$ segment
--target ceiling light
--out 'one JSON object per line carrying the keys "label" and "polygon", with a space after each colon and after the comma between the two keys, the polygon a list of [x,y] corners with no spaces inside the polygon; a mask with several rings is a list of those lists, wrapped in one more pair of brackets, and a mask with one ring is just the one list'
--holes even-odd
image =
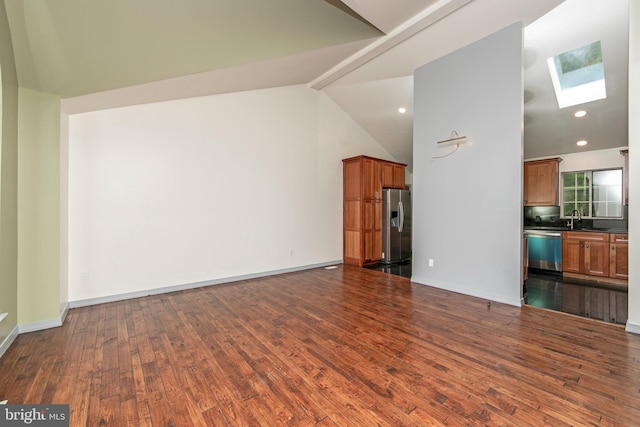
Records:
{"label": "ceiling light", "polygon": [[586,116],[587,114],[588,113],[584,110],[579,110],[574,113],[574,115],[576,118],[580,118]]}
{"label": "ceiling light", "polygon": [[580,146],[584,146],[587,145],[588,142],[585,140],[581,140],[576,142],[576,145]]}
{"label": "ceiling light", "polygon": [[406,113],[406,108],[404,107],[400,107],[398,110],[398,112],[402,114]]}

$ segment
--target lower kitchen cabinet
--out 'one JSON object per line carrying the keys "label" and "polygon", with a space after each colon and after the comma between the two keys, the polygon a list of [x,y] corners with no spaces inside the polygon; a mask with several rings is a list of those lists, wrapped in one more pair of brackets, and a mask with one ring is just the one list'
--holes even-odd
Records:
{"label": "lower kitchen cabinet", "polygon": [[567,231],[562,233],[562,269],[564,274],[584,275],[585,280],[592,276],[598,280],[606,277],[611,282],[624,284],[628,279],[628,233],[607,233],[580,231]]}
{"label": "lower kitchen cabinet", "polygon": [[595,276],[605,277],[609,276],[610,259],[609,258],[610,249],[609,244],[609,233],[581,232],[568,231],[563,233],[563,244],[562,248],[563,262],[563,272],[577,273]]}
{"label": "lower kitchen cabinet", "polygon": [[609,271],[610,277],[621,279],[628,279],[628,234],[614,234],[610,234]]}

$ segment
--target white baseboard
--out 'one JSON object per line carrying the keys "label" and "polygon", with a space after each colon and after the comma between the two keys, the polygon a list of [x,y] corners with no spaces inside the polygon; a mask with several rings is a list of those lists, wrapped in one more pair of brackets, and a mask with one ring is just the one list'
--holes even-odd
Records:
{"label": "white baseboard", "polygon": [[0,358],[2,357],[19,334],[19,330],[18,326],[16,326],[3,341],[0,345]]}
{"label": "white baseboard", "polygon": [[631,333],[640,334],[640,325],[631,323],[627,321],[626,327],[625,329],[626,331]]}
{"label": "white baseboard", "polygon": [[19,333],[25,333],[37,331],[52,328],[61,326],[63,324],[69,309],[69,305],[67,302],[62,308],[61,312],[59,317],[51,319],[39,321],[23,324],[18,325]]}
{"label": "white baseboard", "polygon": [[342,264],[342,260],[327,262],[290,268],[269,271],[244,275],[222,278],[213,280],[190,283],[127,293],[118,294],[106,296],[73,301],[69,301],[69,308],[76,308],[143,297],[209,286],[269,276],[324,267],[331,265]]}
{"label": "white baseboard", "polygon": [[88,299],[69,302],[63,305],[59,317],[51,319],[23,324],[16,326],[3,342],[0,346],[0,358],[20,333],[25,333],[37,331],[62,326],[70,308],[74,308],[100,304],[153,295],[220,284],[233,282],[305,270],[339,264],[343,264],[341,259],[336,261],[321,263],[290,268],[250,274],[207,281],[199,282],[135,292]]}
{"label": "white baseboard", "polygon": [[512,299],[500,295],[496,295],[484,292],[481,290],[471,290],[465,287],[454,284],[438,282],[438,281],[429,280],[413,275],[410,280],[415,283],[440,289],[465,295],[488,300],[518,307],[522,307],[524,304],[524,299],[520,297]]}

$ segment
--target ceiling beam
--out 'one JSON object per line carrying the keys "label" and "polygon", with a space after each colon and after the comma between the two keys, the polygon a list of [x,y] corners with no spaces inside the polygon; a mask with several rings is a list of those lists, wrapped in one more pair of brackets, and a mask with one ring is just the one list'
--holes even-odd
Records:
{"label": "ceiling beam", "polygon": [[322,89],[360,67],[375,58],[406,40],[472,1],[473,0],[440,0],[434,4],[397,27],[389,33],[352,55],[309,83],[310,87],[318,90]]}

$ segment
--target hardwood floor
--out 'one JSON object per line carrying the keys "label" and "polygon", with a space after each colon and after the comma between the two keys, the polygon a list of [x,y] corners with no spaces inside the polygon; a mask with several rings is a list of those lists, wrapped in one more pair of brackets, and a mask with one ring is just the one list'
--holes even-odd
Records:
{"label": "hardwood floor", "polygon": [[410,283],[408,279],[346,265],[334,270],[318,269],[70,310],[63,327],[20,335],[0,360],[0,400],[8,399],[10,403],[70,403],[71,426],[122,426],[145,425],[161,426],[312,425],[324,426],[487,425],[640,425],[640,336],[626,333],[622,327],[526,306],[518,308]]}

